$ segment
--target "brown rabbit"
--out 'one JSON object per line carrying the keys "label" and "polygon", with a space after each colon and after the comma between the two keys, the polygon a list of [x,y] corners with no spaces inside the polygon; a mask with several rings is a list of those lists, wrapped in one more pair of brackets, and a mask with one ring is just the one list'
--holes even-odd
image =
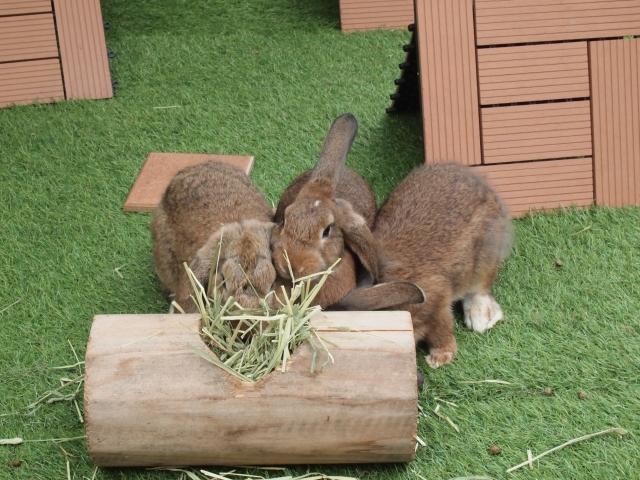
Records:
{"label": "brown rabbit", "polygon": [[[512,229],[507,210],[498,196],[486,181],[468,167],[451,163],[421,165],[394,189],[378,213],[373,231],[377,244],[381,282],[405,281],[414,283],[424,291],[426,300],[422,303],[398,307],[411,312],[416,341],[424,340],[431,351],[426,361],[431,367],[436,368],[452,361],[457,350],[451,304],[460,298],[463,304],[465,325],[475,331],[482,332],[494,326],[502,317],[502,311],[490,292],[502,262],[509,255],[512,239]],[[374,287],[355,290],[336,307],[351,310],[370,310],[390,307],[399,303],[395,290],[382,284]]]}
{"label": "brown rabbit", "polygon": [[342,259],[315,299],[315,303],[325,308],[337,302],[356,286],[356,258],[370,274],[374,282],[377,278],[377,260],[374,241],[370,230],[376,211],[375,198],[369,184],[356,173],[346,168],[343,175],[344,163],[357,133],[357,120],[350,114],[343,114],[334,120],[325,139],[316,167],[310,172],[306,172],[296,179],[284,194],[276,213],[277,223],[272,235],[272,245],[274,264],[279,275],[288,281],[290,277],[289,268],[285,259],[286,251],[295,277],[298,278],[327,270],[338,258]]}
{"label": "brown rabbit", "polygon": [[216,285],[220,285],[224,281],[224,301],[230,294],[243,306],[253,308],[260,306],[259,297],[263,298],[271,288],[276,276],[271,258],[270,237],[274,225],[271,221],[272,210],[263,196],[243,171],[227,164],[216,162],[207,162],[181,170],[171,181],[154,213],[151,225],[155,269],[161,284],[167,291],[176,295],[175,301],[186,311],[195,311],[195,305],[189,296],[194,292],[182,263],[187,262],[199,281],[207,288],[210,271],[217,245],[222,240]]}

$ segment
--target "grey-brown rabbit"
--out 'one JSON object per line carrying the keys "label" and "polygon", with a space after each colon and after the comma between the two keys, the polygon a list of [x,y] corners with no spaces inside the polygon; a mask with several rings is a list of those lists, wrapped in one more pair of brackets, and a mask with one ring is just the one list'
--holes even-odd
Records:
{"label": "grey-brown rabbit", "polygon": [[[482,332],[494,326],[502,317],[502,310],[491,294],[491,289],[503,260],[508,256],[512,241],[512,228],[507,211],[501,200],[484,179],[469,167],[451,163],[423,165],[408,175],[392,192],[378,213],[373,232],[377,244],[380,282],[406,281],[417,284],[425,294],[425,302],[397,307],[411,312],[416,341],[424,340],[430,351],[427,361],[431,367],[436,368],[452,361],[457,350],[451,304],[460,298],[463,304],[465,325],[475,331]],[[339,304],[339,308],[353,310],[373,310],[397,304],[394,291],[381,283],[376,291],[365,289],[355,290]]]}
{"label": "grey-brown rabbit", "polygon": [[370,229],[376,214],[375,198],[369,184],[357,173],[343,167],[357,132],[357,120],[350,114],[343,114],[334,120],[325,139],[318,162],[312,171],[304,173],[293,182],[283,196],[276,213],[276,226],[273,231],[272,244],[274,264],[278,273],[285,283],[290,279],[289,268],[285,259],[285,251],[290,262],[293,273],[298,278],[323,271],[332,265],[338,258],[342,259],[315,299],[315,303],[325,308],[337,302],[356,286],[358,261],[370,274],[373,279],[377,279],[377,260],[373,238]]}
{"label": "grey-brown rabbit", "polygon": [[253,308],[260,306],[259,297],[264,298],[271,288],[276,276],[270,252],[270,236],[274,225],[271,221],[272,210],[263,196],[242,170],[220,162],[207,162],[181,170],[171,181],[154,213],[151,225],[153,244],[153,256],[156,273],[164,289],[176,295],[175,301],[186,311],[195,311],[195,305],[190,298],[193,291],[182,263],[187,262],[198,279],[206,288],[217,245],[222,238],[221,252],[218,266],[217,286],[224,282],[224,299],[231,295],[243,306]]}

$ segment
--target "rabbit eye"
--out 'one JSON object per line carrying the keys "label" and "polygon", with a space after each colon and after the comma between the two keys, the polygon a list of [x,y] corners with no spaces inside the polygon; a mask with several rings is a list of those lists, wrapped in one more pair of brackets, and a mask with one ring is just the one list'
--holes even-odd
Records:
{"label": "rabbit eye", "polygon": [[329,226],[325,228],[322,234],[322,238],[326,238],[330,236],[332,225],[329,225]]}

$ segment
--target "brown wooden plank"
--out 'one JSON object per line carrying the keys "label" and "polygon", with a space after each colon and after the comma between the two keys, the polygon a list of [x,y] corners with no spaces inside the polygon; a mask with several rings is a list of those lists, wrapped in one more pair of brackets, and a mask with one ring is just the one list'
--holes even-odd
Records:
{"label": "brown wooden plank", "polygon": [[58,50],[56,40],[56,34],[52,13],[5,17],[0,18],[0,63],[5,62],[39,59],[58,57]]}
{"label": "brown wooden plank", "polygon": [[477,45],[481,46],[571,40],[579,40],[636,35],[640,35],[640,0],[544,0],[540,1],[520,0],[507,1],[497,0],[475,0]]}
{"label": "brown wooden plank", "polygon": [[[99,466],[202,465],[273,465],[330,463],[407,462],[414,458],[417,429],[417,402],[415,346],[409,313],[405,312],[384,312],[387,325],[399,325],[398,330],[357,332],[372,312],[348,312],[333,320],[334,312],[324,312],[312,319],[312,323],[331,321],[354,331],[327,331],[322,334],[338,346],[328,345],[336,362],[310,373],[312,350],[306,342],[293,353],[286,372],[275,371],[257,383],[245,383],[200,358],[187,348],[189,344],[205,350],[198,333],[200,321],[198,315],[99,315],[94,318],[86,354],[84,399],[88,449],[94,463]],[[326,354],[320,350],[316,364],[323,365]]]}
{"label": "brown wooden plank", "polygon": [[62,68],[67,99],[94,99],[109,98],[113,96],[102,18],[99,0],[53,0],[55,9],[62,64]]}
{"label": "brown wooden plank", "polygon": [[590,119],[590,105],[588,100],[583,101],[551,103],[487,108],[482,108],[483,142],[484,163],[488,164],[534,160],[555,159],[568,157],[591,156],[592,146]]}
{"label": "brown wooden plank", "polygon": [[635,39],[622,40],[590,42],[592,90],[594,150],[594,178],[597,203],[603,205],[618,206],[640,204],[640,39]]}
{"label": "brown wooden plank", "polygon": [[28,104],[37,100],[41,103],[48,103],[64,99],[64,94],[59,59],[49,59],[47,60],[37,60],[4,64],[0,64],[0,108],[12,104]]}
{"label": "brown wooden plank", "polygon": [[135,212],[152,212],[160,201],[164,192],[172,179],[179,171],[187,167],[209,161],[218,161],[227,163],[243,170],[248,176],[252,168],[254,157],[250,156],[241,156],[206,154],[166,153],[152,152],[148,156],[139,173],[123,206],[123,210]]}
{"label": "brown wooden plank", "polygon": [[481,163],[480,133],[479,121],[477,75],[474,44],[473,5],[472,0],[416,0],[416,24],[417,28],[425,151],[425,159],[427,163],[449,161],[472,165]]}
{"label": "brown wooden plank", "polygon": [[341,28],[343,32],[358,30],[367,30],[381,28],[393,28],[406,29],[408,25],[414,22],[414,8],[412,0],[394,0],[374,1],[350,0],[340,0],[340,14]]}
{"label": "brown wooden plank", "polygon": [[52,7],[51,0],[0,0],[0,16],[15,15],[19,15],[52,12]]}
{"label": "brown wooden plank", "polygon": [[584,206],[591,204],[594,198],[593,185],[592,158],[562,160],[496,165],[486,165],[475,167],[477,171],[484,175],[504,200],[513,216],[519,216],[531,210],[556,208],[561,205],[567,207],[571,205]]}
{"label": "brown wooden plank", "polygon": [[484,105],[590,97],[587,41],[568,44],[550,44],[478,49],[478,70],[481,104]]}

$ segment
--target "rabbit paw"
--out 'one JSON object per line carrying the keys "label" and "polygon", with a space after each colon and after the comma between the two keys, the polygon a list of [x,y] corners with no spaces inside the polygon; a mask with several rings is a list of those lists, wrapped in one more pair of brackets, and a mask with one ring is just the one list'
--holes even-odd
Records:
{"label": "rabbit paw", "polygon": [[455,355],[455,351],[444,349],[432,349],[429,354],[425,358],[427,363],[431,368],[435,369],[439,367],[452,362]]}
{"label": "rabbit paw", "polygon": [[499,305],[491,295],[487,293],[475,293],[466,295],[463,300],[464,318],[465,324],[470,330],[482,333],[491,328],[500,320],[504,317]]}

